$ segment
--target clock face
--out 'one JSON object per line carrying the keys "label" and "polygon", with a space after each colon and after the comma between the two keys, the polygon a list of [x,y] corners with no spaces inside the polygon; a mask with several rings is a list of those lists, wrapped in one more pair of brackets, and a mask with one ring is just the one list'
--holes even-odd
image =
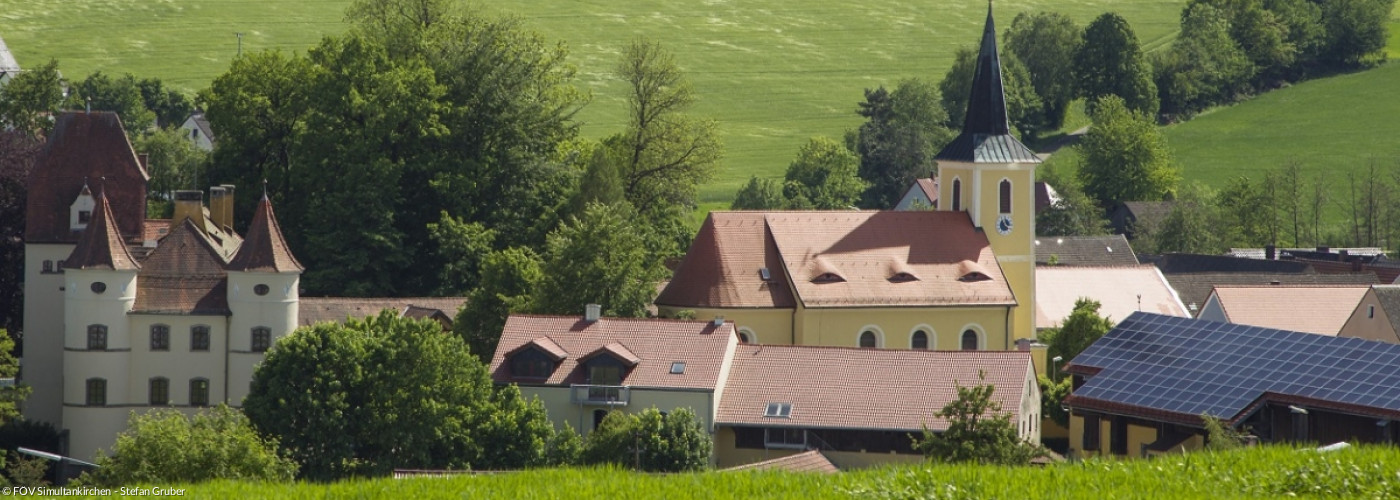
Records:
{"label": "clock face", "polygon": [[1001,214],[996,222],[996,230],[1002,235],[1006,235],[1011,232],[1013,225],[1011,217],[1009,214]]}

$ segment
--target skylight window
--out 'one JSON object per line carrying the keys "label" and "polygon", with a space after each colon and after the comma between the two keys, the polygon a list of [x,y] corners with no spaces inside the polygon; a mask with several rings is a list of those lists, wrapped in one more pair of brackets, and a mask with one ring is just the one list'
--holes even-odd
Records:
{"label": "skylight window", "polygon": [[790,418],[792,407],[792,403],[768,403],[764,417],[785,418]]}
{"label": "skylight window", "polygon": [[759,269],[760,279],[765,282],[769,282],[773,279],[770,271],[768,267],[763,267]]}
{"label": "skylight window", "polygon": [[671,374],[683,374],[684,372],[686,363],[682,361],[677,361],[672,363],[670,371]]}

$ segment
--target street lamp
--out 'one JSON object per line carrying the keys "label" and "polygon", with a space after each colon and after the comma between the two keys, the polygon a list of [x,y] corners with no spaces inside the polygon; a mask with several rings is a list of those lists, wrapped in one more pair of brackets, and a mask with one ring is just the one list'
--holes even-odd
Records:
{"label": "street lamp", "polygon": [[1056,381],[1057,379],[1058,364],[1063,361],[1063,356],[1056,356],[1051,359],[1051,377],[1052,381]]}

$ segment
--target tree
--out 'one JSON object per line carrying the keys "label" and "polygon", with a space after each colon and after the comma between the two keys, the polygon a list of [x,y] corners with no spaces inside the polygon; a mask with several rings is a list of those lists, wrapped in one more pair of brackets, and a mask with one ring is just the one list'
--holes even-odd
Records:
{"label": "tree", "polygon": [[1090,129],[1077,146],[1081,155],[1079,177],[1087,194],[1105,207],[1123,201],[1155,201],[1165,199],[1174,189],[1180,176],[1178,169],[1172,164],[1164,137],[1147,115],[1129,109],[1120,97],[1108,96],[1098,102]]}
{"label": "tree", "polygon": [[814,137],[800,149],[797,157],[789,166],[785,175],[784,196],[792,208],[845,209],[856,204],[868,184],[857,175],[860,159],[842,144],[826,137]]}
{"label": "tree", "polygon": [[489,254],[481,262],[481,277],[478,287],[471,292],[466,303],[453,322],[453,332],[464,340],[474,355],[483,363],[488,363],[493,355],[508,316],[513,312],[523,312],[531,310],[531,292],[543,276],[539,257],[529,248],[515,247]]}
{"label": "tree", "polygon": [[1017,15],[1004,35],[1006,49],[1027,69],[1030,82],[1041,103],[1044,129],[1053,130],[1062,127],[1070,104],[1076,96],[1073,69],[1073,59],[1082,41],[1082,30],[1068,16],[1055,12],[1039,12],[1032,14],[1023,12]]}
{"label": "tree", "polygon": [[1267,88],[1274,80],[1284,78],[1290,67],[1296,62],[1300,48],[1289,39],[1289,26],[1274,12],[1267,8],[1265,0],[1193,0],[1184,13],[1189,11],[1197,4],[1209,5],[1221,18],[1217,21],[1228,27],[1229,35],[1242,50],[1255,67],[1257,76],[1253,81],[1257,88]]}
{"label": "tree", "polygon": [[1328,58],[1346,65],[1356,65],[1362,63],[1364,59],[1379,54],[1384,61],[1384,49],[1389,36],[1388,24],[1395,0],[1329,0],[1322,3],[1322,18],[1326,36],[1323,51]]}
{"label": "tree", "polygon": [[892,93],[882,87],[865,90],[865,102],[860,103],[857,113],[866,119],[853,136],[848,138],[849,146],[860,155],[859,176],[870,184],[861,198],[861,208],[886,209],[893,207],[907,188],[918,178],[932,176],[936,171],[936,164],[933,158],[938,150],[954,138],[954,132],[946,127],[947,115],[941,106],[937,87],[919,79],[909,79],[900,82]]}
{"label": "tree", "polygon": [[145,108],[154,114],[158,126],[162,128],[174,128],[179,126],[184,122],[194,109],[192,101],[185,94],[173,89],[167,89],[159,79],[153,78],[147,78],[141,80],[137,83]]}
{"label": "tree", "polygon": [[[1031,83],[1030,74],[1013,52],[1001,54],[1001,66],[1007,114],[1015,134],[1033,134],[1044,128],[1045,118],[1042,112],[1042,102]],[[947,114],[947,125],[951,130],[961,129],[965,120],[966,111],[976,69],[978,51],[970,47],[961,47],[956,51],[953,64],[938,85],[942,106]]]}
{"label": "tree", "polygon": [[[42,136],[31,135],[18,129],[0,130],[0,329],[9,329],[16,340],[21,333],[24,292],[24,239],[26,220],[28,178],[43,142]],[[22,72],[21,77],[30,74]]]}
{"label": "tree", "polygon": [[90,75],[75,86],[74,93],[77,107],[90,106],[94,110],[112,111],[117,113],[129,135],[135,137],[153,126],[157,116],[146,108],[146,103],[141,93],[141,88],[134,76],[129,74],[114,78],[99,71]]}
{"label": "tree", "polygon": [[[921,438],[914,438],[914,448],[931,460],[952,463],[967,462],[1001,465],[1027,465],[1043,452],[1037,446],[1021,439],[1017,433],[1017,428],[1010,413],[1003,413],[1000,404],[991,399],[996,387],[990,384],[967,387],[957,384],[957,399],[949,403],[933,415],[948,422],[947,429],[938,434],[925,427]],[[985,372],[979,372],[979,380],[985,380]]]}
{"label": "tree", "polygon": [[674,205],[694,207],[697,186],[712,177],[722,156],[722,149],[712,120],[698,120],[685,115],[695,100],[692,88],[672,56],[658,43],[638,38],[626,48],[615,72],[627,87],[628,107],[627,130],[604,143],[616,150],[622,159],[620,170],[627,199],[643,216],[652,214],[656,209]]}
{"label": "tree", "polygon": [[1152,70],[1142,53],[1137,39],[1127,21],[1117,14],[1110,12],[1097,17],[1085,30],[1083,40],[1074,56],[1074,72],[1080,96],[1087,99],[1091,116],[1102,98],[1112,95],[1120,97],[1127,108],[1150,117],[1155,115],[1158,109],[1157,91],[1152,79]]}
{"label": "tree", "polygon": [[[1110,319],[1099,315],[1100,302],[1085,298],[1076,299],[1075,305],[1071,313],[1059,326],[1047,329],[1040,333],[1039,339],[1048,346],[1047,357],[1053,359],[1058,357],[1064,362],[1069,362],[1113,328],[1113,323]],[[1061,378],[1065,375],[1060,373]]]}
{"label": "tree", "polygon": [[655,472],[680,472],[701,470],[708,466],[712,447],[712,442],[693,410],[681,407],[666,414],[653,407],[636,414],[628,414],[618,411],[610,412],[599,426],[588,437],[582,453],[583,461],[588,464],[611,464],[637,467],[640,471]]}
{"label": "tree", "polygon": [[617,157],[616,151],[609,148],[596,148],[578,185],[578,189],[568,204],[568,214],[578,216],[583,215],[589,203],[612,204],[624,201],[626,196],[618,166],[623,160]]}
{"label": "tree", "polygon": [[1215,195],[1216,207],[1224,224],[1214,230],[1219,234],[1226,235],[1224,239],[1229,247],[1255,247],[1278,244],[1276,217],[1275,219],[1276,200],[1269,195],[1270,186],[1272,179],[1268,176],[1261,182],[1252,182],[1248,177],[1240,176],[1232,180]]}
{"label": "tree", "polygon": [[623,317],[644,317],[655,292],[656,282],[663,277],[664,270],[658,258],[649,250],[645,230],[639,223],[637,214],[627,203],[612,205],[590,204],[582,217],[574,218],[549,235],[542,267],[545,271],[533,294],[535,312],[551,314],[577,314],[586,303],[602,304],[604,315]]}
{"label": "tree", "polygon": [[195,146],[181,130],[175,128],[152,131],[133,140],[133,148],[146,154],[148,158],[146,167],[150,177],[148,197],[157,200],[173,200],[173,191],[184,189],[200,189],[199,181],[208,179],[205,171],[209,158],[209,153]]}
{"label": "tree", "polygon": [[1048,208],[1036,214],[1036,233],[1041,236],[1060,236],[1101,235],[1108,234],[1108,223],[1105,217],[1105,211],[1086,195],[1078,180],[1074,177],[1059,174],[1060,170],[1052,167],[1042,166],[1037,172],[1037,179],[1055,188],[1059,198]]}
{"label": "tree", "polygon": [[[46,134],[53,122],[47,118],[45,114],[57,112],[63,105],[64,98],[57,60],[51,60],[44,65],[26,70],[20,73],[0,88],[0,129],[8,134],[10,128],[29,138]],[[8,149],[0,147],[0,155]]]}
{"label": "tree", "polygon": [[1069,414],[1066,410],[1063,401],[1070,395],[1073,381],[1071,377],[1059,377],[1058,381],[1043,375],[1037,376],[1041,394],[1041,415],[1050,419],[1060,425],[1069,428]]}
{"label": "tree", "polygon": [[[0,388],[0,425],[7,424],[20,418],[19,404],[31,393],[32,388],[24,384],[12,384]],[[0,328],[0,378],[13,380],[19,375],[19,361],[15,354],[15,342],[9,334],[6,329]]]}
{"label": "tree", "polygon": [[1249,83],[1257,68],[1237,42],[1230,37],[1229,26],[1221,11],[1207,3],[1195,3],[1188,6],[1183,14],[1180,34],[1169,50],[1157,57],[1154,65],[1156,85],[1161,103],[1160,110],[1164,115],[1188,117],[1212,105],[1233,101],[1239,95],[1247,92]]}
{"label": "tree", "polygon": [[[1318,63],[1323,51],[1325,36],[1325,29],[1322,22],[1322,9],[1319,3],[1308,0],[1264,0],[1264,8],[1275,17],[1285,35],[1285,43],[1295,49],[1295,57],[1279,76],[1283,78],[1298,78],[1304,75],[1309,67]],[[1261,76],[1273,76],[1266,71]]]}
{"label": "tree", "polygon": [[772,179],[762,179],[756,176],[752,176],[748,183],[737,192],[735,199],[730,206],[731,210],[775,210],[785,208],[787,204],[778,182]]}
{"label": "tree", "polygon": [[472,356],[458,337],[444,332],[435,321],[401,318],[392,310],[379,315],[338,325],[326,323],[299,329],[277,342],[254,374],[251,392],[244,403],[249,418],[260,432],[277,438],[290,456],[300,464],[302,478],[321,481],[357,475],[384,476],[396,467],[425,468],[518,468],[540,463],[551,431],[541,403],[521,401],[518,390],[510,386],[495,387],[484,364]]}
{"label": "tree", "polygon": [[543,465],[551,467],[560,467],[577,465],[581,464],[584,448],[584,441],[568,422],[564,422],[564,427],[556,431],[545,447],[545,460]]}
{"label": "tree", "polygon": [[1158,253],[1177,252],[1186,253],[1219,254],[1227,249],[1238,228],[1234,227],[1224,217],[1219,207],[1217,194],[1207,187],[1193,182],[1179,192],[1170,212],[1165,216],[1158,227],[1144,231],[1143,252]]}
{"label": "tree", "polygon": [[156,409],[143,414],[132,413],[127,430],[119,434],[110,456],[99,453],[97,461],[99,467],[93,477],[95,484],[108,487],[143,484],[187,484],[219,479],[265,481],[290,481],[295,474],[297,464],[279,454],[276,440],[260,437],[244,415],[236,409],[221,404],[188,417],[176,409]]}
{"label": "tree", "polygon": [[439,222],[428,224],[429,234],[437,249],[438,259],[444,265],[439,271],[439,287],[436,293],[446,296],[461,295],[479,285],[481,261],[492,251],[492,246],[497,236],[496,232],[479,223],[467,223],[443,211]]}

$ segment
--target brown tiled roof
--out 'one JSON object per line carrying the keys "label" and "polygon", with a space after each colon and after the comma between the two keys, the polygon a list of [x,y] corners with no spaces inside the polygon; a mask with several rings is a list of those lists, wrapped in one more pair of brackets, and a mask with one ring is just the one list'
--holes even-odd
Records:
{"label": "brown tiled roof", "polygon": [[935,176],[930,178],[922,178],[916,179],[916,185],[924,194],[926,198],[930,200],[933,208],[937,208],[937,202],[939,198],[938,185],[939,187],[938,180]]}
{"label": "brown tiled roof", "polygon": [[304,269],[291,252],[284,239],[270,202],[265,193],[256,209],[245,237],[237,253],[229,264],[228,269],[232,271],[284,272],[300,272]]}
{"label": "brown tiled roof", "polygon": [[1341,274],[1374,273],[1380,283],[1393,283],[1400,278],[1400,267],[1358,263],[1305,259],[1299,258],[1296,262],[1304,262],[1310,265],[1319,273],[1336,275]]}
{"label": "brown tiled roof", "polygon": [[143,232],[142,241],[155,241],[165,236],[170,231],[171,219],[146,219],[143,224]]}
{"label": "brown tiled roof", "polygon": [[507,358],[508,357],[527,349],[536,349],[550,357],[553,361],[557,362],[566,358],[569,353],[553,341],[546,337],[540,337],[517,347],[506,354]]}
{"label": "brown tiled roof", "polygon": [[1048,265],[1051,256],[1055,256],[1057,266],[1135,266],[1139,264],[1137,257],[1124,235],[1110,235],[1108,236],[1044,236],[1035,238],[1036,260],[1038,265]]}
{"label": "brown tiled roof", "polygon": [[[709,214],[671,280],[654,303],[666,306],[720,308],[793,308],[795,301],[783,273],[784,266],[771,236],[766,231],[763,212],[726,212],[716,211]],[[766,283],[760,276],[760,268],[768,268],[772,279]]]}
{"label": "brown tiled roof", "polygon": [[[985,235],[974,227],[966,213],[942,211],[790,211],[765,213],[765,220],[799,298],[806,307],[973,305],[1015,305],[1015,299],[1001,271]],[[886,271],[891,260],[903,261],[919,279],[899,282],[889,280]],[[959,281],[965,268],[976,269],[992,279],[979,281]],[[812,281],[830,268],[835,268],[844,281],[834,282]]]}
{"label": "brown tiled roof", "polygon": [[96,202],[97,208],[73,251],[64,263],[64,268],[79,269],[137,270],[141,267],[132,256],[117,229],[111,207],[104,193],[98,192]]}
{"label": "brown tiled roof", "polygon": [[605,345],[579,358],[579,362],[585,363],[589,360],[602,355],[608,355],[623,363],[626,367],[634,367],[642,360],[623,345],[617,342],[613,342]]}
{"label": "brown tiled roof", "polygon": [[[588,377],[579,361],[581,357],[612,344],[622,346],[637,359],[637,364],[625,373],[621,384],[636,387],[671,389],[715,389],[720,379],[720,372],[728,350],[738,343],[732,322],[717,326],[707,321],[605,318],[590,322],[576,316],[511,315],[507,321],[491,363],[493,380],[503,383],[513,382],[554,385],[585,384]],[[523,345],[546,338],[568,354],[546,380],[517,379],[510,374],[506,355]],[[684,373],[672,374],[671,370],[673,362],[685,362]]]}
{"label": "brown tiled roof", "polygon": [[1191,317],[1186,307],[1157,268],[1151,265],[1127,266],[1037,266],[1036,271],[1036,328],[1048,328],[1058,326],[1072,313],[1076,300],[1086,297],[1101,303],[1099,314],[1110,319],[1115,323],[1140,310],[1178,317]]}
{"label": "brown tiled roof", "polygon": [[1268,285],[1275,282],[1285,285],[1296,284],[1330,284],[1334,285],[1353,284],[1372,284],[1379,283],[1373,273],[1349,274],[1307,274],[1293,273],[1219,272],[1217,273],[1184,273],[1180,274],[1164,273],[1168,281],[1178,293],[1183,303],[1189,305],[1195,303],[1198,307],[1204,307],[1212,289],[1217,286],[1228,285]]}
{"label": "brown tiled roof", "polygon": [[1355,310],[1369,287],[1360,285],[1264,285],[1260,286],[1216,286],[1214,292],[1230,323],[1336,336]]}
{"label": "brown tiled roof", "polygon": [[[466,297],[421,297],[399,298],[348,298],[326,297],[301,297],[299,303],[299,325],[306,326],[324,322],[343,323],[348,318],[362,318],[376,315],[386,309],[393,310],[406,317],[418,317],[410,315],[410,311],[440,311],[449,318],[454,318],[461,307],[466,301]],[[428,313],[426,317],[432,317],[433,313]]]}
{"label": "brown tiled roof", "polygon": [[782,470],[792,472],[805,472],[838,473],[839,469],[824,455],[818,450],[810,450],[801,453],[754,463],[736,466],[724,470],[728,471],[751,470]]}
{"label": "brown tiled roof", "polygon": [[1385,312],[1395,332],[1400,336],[1400,286],[1396,285],[1373,285],[1373,290],[1376,295],[1378,303]]}
{"label": "brown tiled roof", "polygon": [[134,312],[186,314],[228,314],[226,274],[224,268],[226,262],[213,243],[189,220],[185,219],[168,234],[144,261],[139,274]]}
{"label": "brown tiled roof", "polygon": [[58,115],[53,129],[30,174],[26,214],[26,241],[32,243],[76,242],[80,234],[69,229],[70,207],[87,180],[101,189],[109,199],[117,227],[124,239],[134,239],[142,236],[148,175],[140,164],[115,113],[105,112],[66,112]]}
{"label": "brown tiled roof", "polygon": [[[1007,414],[1019,412],[1032,367],[1029,352],[893,350],[831,347],[762,345],[738,345],[716,419],[719,424],[747,426],[893,430],[897,431],[944,430],[948,422],[933,415],[958,396],[955,383],[969,386],[987,383],[996,387],[992,397]],[[768,403],[791,403],[790,417],[764,417]],[[979,381],[979,371],[986,374],[985,381]]]}

